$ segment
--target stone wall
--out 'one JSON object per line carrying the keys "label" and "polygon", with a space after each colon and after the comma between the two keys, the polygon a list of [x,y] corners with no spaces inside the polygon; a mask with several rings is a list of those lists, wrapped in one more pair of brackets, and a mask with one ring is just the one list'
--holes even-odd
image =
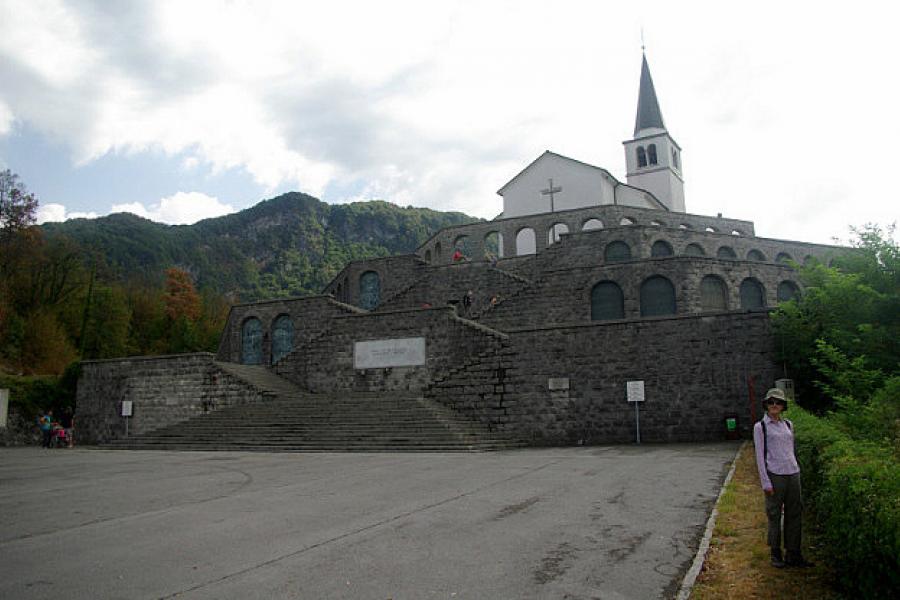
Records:
{"label": "stone wall", "polygon": [[641,437],[644,442],[692,441],[722,439],[726,416],[737,415],[741,431],[748,435],[752,415],[759,416],[759,408],[752,414],[748,393],[748,378],[753,377],[757,401],[780,375],[774,361],[773,341],[767,312],[641,319],[636,321],[525,329],[510,333],[507,348],[465,367],[427,389],[427,396],[496,429],[516,435],[535,444],[578,444],[628,442],[635,440],[634,407],[626,402],[625,383],[630,380],[645,380],[646,400],[640,407]]}
{"label": "stone wall", "polygon": [[352,261],[324,288],[323,293],[333,296],[338,301],[358,306],[360,294],[360,279],[363,274],[369,271],[378,273],[381,284],[381,303],[385,302],[394,296],[401,293],[408,287],[419,280],[422,271],[427,265],[418,255],[402,255],[364,260]]}
{"label": "stone wall", "polygon": [[133,402],[133,414],[128,423],[129,434],[140,434],[183,421],[199,414],[231,405],[262,400],[262,395],[258,391],[215,366],[212,353],[195,353],[178,355],[90,361],[82,361],[82,374],[78,383],[76,406],[76,418],[78,442],[91,444],[104,442],[125,436],[125,417],[121,416],[122,401],[129,400]]}
{"label": "stone wall", "polygon": [[640,208],[609,205],[588,208],[584,208],[462,225],[443,229],[419,247],[416,253],[430,264],[446,264],[451,262],[454,245],[461,236],[467,236],[470,258],[474,260],[483,260],[485,255],[485,237],[494,232],[501,234],[503,239],[503,258],[517,257],[516,244],[516,235],[524,229],[529,228],[535,232],[536,252],[540,253],[549,246],[549,230],[556,224],[564,224],[570,233],[581,232],[587,220],[598,219],[605,228],[617,228],[624,218],[636,225],[655,225],[676,229],[683,227],[690,231],[703,232],[708,229],[727,235],[737,231],[742,236],[753,237],[754,225],[749,221]]}
{"label": "stone wall", "polygon": [[294,338],[293,346],[297,347],[320,335],[330,324],[332,318],[341,315],[363,312],[358,308],[341,303],[328,296],[312,296],[303,298],[283,299],[235,305],[231,309],[220,342],[216,356],[218,360],[241,363],[241,336],[242,326],[249,318],[258,318],[262,323],[264,333],[262,342],[263,364],[272,364],[272,329],[274,321],[281,315],[290,315],[293,325]]}
{"label": "stone wall", "polygon": [[[347,316],[335,318],[328,333],[297,349],[275,367],[275,372],[305,389],[320,393],[342,391],[420,391],[436,378],[462,364],[469,358],[500,345],[503,335],[458,317],[454,309],[446,308],[403,310]],[[354,364],[354,342],[363,341],[423,337],[426,341],[426,363],[422,366],[397,367],[374,369],[355,369]]]}

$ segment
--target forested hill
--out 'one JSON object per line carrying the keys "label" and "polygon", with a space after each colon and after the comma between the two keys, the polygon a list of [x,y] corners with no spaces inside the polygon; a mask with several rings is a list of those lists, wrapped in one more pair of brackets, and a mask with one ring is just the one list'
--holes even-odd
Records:
{"label": "forested hill", "polygon": [[349,260],[411,252],[440,228],[477,220],[464,214],[409,207],[405,208],[381,201],[331,205],[303,193],[289,193],[259,203],[251,208],[221,217],[204,220],[192,225],[164,225],[127,213],[122,213],[94,219],[78,219],[44,225],[43,229],[49,238],[61,235],[72,238],[80,247],[94,249],[102,256],[115,277],[124,281],[162,282],[165,268],[174,266],[190,272],[199,288],[213,290],[244,301],[318,293]]}

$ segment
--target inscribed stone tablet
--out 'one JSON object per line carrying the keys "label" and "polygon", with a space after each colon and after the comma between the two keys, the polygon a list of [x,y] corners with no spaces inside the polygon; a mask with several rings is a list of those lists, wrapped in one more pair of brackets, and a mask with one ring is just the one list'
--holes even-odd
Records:
{"label": "inscribed stone tablet", "polygon": [[366,369],[425,365],[425,337],[418,337],[355,342],[354,349],[354,369]]}
{"label": "inscribed stone tablet", "polygon": [[569,378],[548,378],[548,388],[551,390],[569,390]]}

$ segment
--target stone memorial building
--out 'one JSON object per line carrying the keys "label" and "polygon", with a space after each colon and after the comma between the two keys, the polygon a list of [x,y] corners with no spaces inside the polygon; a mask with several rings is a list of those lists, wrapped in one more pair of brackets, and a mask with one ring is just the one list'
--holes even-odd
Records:
{"label": "stone memorial building", "polygon": [[[441,229],[411,254],[350,262],[317,296],[243,304],[232,307],[217,353],[86,362],[78,390],[78,421],[89,440],[125,447],[239,448],[285,450],[439,450],[493,448],[521,445],[617,443],[635,440],[635,409],[626,398],[626,382],[644,381],[644,399],[640,407],[640,434],[644,442],[715,440],[725,436],[725,419],[736,418],[739,431],[746,432],[756,411],[756,398],[784,375],[774,359],[775,341],[768,316],[769,309],[803,292],[794,266],[812,260],[827,262],[843,248],[759,237],[750,221],[686,213],[681,150],[664,123],[648,66],[643,58],[634,138],[624,142],[626,183],[606,170],[547,150],[502,187],[503,213],[493,220]],[[131,400],[132,417],[122,416],[122,404]]]}

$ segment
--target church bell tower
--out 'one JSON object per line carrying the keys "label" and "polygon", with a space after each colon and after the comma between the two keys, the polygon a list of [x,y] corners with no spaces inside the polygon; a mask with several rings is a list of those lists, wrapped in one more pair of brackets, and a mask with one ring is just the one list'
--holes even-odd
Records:
{"label": "church bell tower", "polygon": [[629,185],[649,191],[661,202],[673,212],[685,212],[683,176],[681,162],[681,149],[667,131],[664,123],[645,54],[642,59],[638,105],[633,139],[623,142],[626,155],[627,181]]}

